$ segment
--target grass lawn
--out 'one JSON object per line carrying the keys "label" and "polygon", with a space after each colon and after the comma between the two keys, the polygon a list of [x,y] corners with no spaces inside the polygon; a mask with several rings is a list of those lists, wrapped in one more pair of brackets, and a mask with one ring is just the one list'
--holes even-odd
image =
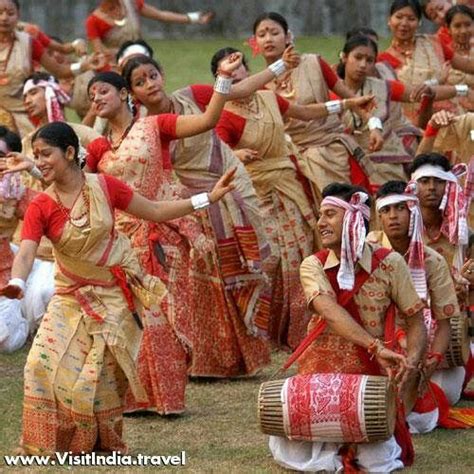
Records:
{"label": "grass lawn", "polygon": [[[125,435],[132,454],[163,455],[179,454],[183,449],[187,455],[187,465],[184,469],[190,472],[286,472],[274,464],[268,450],[266,437],[260,433],[257,426],[256,413],[258,388],[283,361],[287,355],[275,352],[272,365],[256,378],[230,381],[193,381],[187,387],[187,411],[183,416],[169,419],[154,415],[127,417],[125,423]],[[219,48],[230,45],[243,50],[249,55],[249,49],[243,46],[243,40],[234,41],[220,40],[184,41],[153,41],[157,56],[165,69],[168,92],[192,83],[212,83],[209,65],[211,56]],[[440,472],[474,472],[474,431],[454,431],[438,430],[432,434],[415,438],[417,455],[416,466],[411,472],[427,473]],[[27,352],[27,348],[12,355],[0,355],[0,472],[10,472],[2,464],[2,456],[13,452],[17,444],[21,428],[22,372]],[[335,62],[342,45],[341,38],[298,38],[297,45],[300,52],[319,52],[330,62]],[[62,472],[68,468],[22,468],[21,472]],[[250,60],[252,71],[258,71],[264,66],[260,58]],[[105,472],[106,468],[98,469],[73,469],[91,472]],[[169,472],[178,469],[155,468],[154,471]],[[136,469],[122,468],[120,472],[140,472]]]}
{"label": "grass lawn", "polygon": [[[179,454],[182,450],[186,451],[187,464],[185,468],[154,468],[155,472],[170,472],[177,469],[193,472],[286,472],[275,465],[269,454],[266,436],[260,433],[257,424],[256,413],[258,388],[286,358],[284,353],[275,353],[272,366],[263,371],[259,377],[227,381],[191,381],[187,390],[187,412],[182,416],[169,419],[152,414],[128,416],[125,422],[125,435],[132,454],[163,455]],[[453,472],[465,473],[474,472],[474,430],[437,430],[432,434],[415,437],[415,443],[417,456],[415,468],[409,470],[414,473]],[[0,390],[0,472],[6,472],[1,465],[1,456],[11,454],[16,445],[20,432],[22,385],[22,370],[26,357],[27,349],[13,355],[0,357],[0,371],[2,383]],[[61,472],[67,468],[41,468],[22,468],[22,472]],[[83,468],[82,471],[94,472],[98,471],[105,472],[106,468]],[[136,469],[122,468],[120,472],[140,472]]]}

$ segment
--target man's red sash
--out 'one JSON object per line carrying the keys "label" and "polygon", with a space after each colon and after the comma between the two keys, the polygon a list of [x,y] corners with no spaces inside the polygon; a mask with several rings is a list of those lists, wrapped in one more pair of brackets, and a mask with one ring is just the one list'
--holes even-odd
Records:
{"label": "man's red sash", "polygon": [[[337,297],[337,303],[345,309],[354,319],[358,324],[363,325],[358,308],[354,300],[354,297],[373,272],[378,268],[380,264],[391,251],[384,248],[380,248],[375,250],[372,256],[371,270],[371,274],[360,268],[355,277],[355,282],[353,290],[340,290],[337,281],[337,276],[338,266],[324,271]],[[326,328],[327,324],[324,319],[320,319],[313,330],[306,336],[294,352],[283,366],[284,370],[288,369],[302,354],[310,345]],[[387,311],[385,325],[385,339],[388,344],[394,340],[395,327],[395,313],[394,306],[392,303]],[[370,374],[375,375],[380,374],[380,369],[375,361],[371,360],[367,352],[363,348],[359,348],[360,356],[366,365]],[[324,265],[329,255],[329,250],[324,249],[313,255]]]}

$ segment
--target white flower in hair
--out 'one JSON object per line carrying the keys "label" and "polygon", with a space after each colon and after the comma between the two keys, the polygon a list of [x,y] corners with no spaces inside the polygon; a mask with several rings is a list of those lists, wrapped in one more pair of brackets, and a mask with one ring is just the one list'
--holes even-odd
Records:
{"label": "white flower in hair", "polygon": [[291,30],[289,28],[287,34],[289,42],[290,45],[294,46],[295,44],[295,36]]}
{"label": "white flower in hair", "polygon": [[127,105],[130,111],[133,113],[135,106],[133,99],[130,94],[127,97]]}
{"label": "white flower in hair", "polygon": [[78,151],[78,159],[80,168],[83,168],[85,165],[87,154],[87,152],[85,148],[81,145],[80,144]]}

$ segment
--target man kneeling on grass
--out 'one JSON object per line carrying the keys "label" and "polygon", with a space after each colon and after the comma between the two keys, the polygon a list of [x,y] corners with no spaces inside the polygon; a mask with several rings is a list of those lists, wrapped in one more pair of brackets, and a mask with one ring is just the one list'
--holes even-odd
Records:
{"label": "man kneeling on grass", "polygon": [[[415,288],[420,298],[429,302],[429,307],[425,311],[425,323],[428,333],[428,346],[422,368],[425,380],[429,380],[443,359],[450,341],[450,325],[449,320],[452,316],[459,315],[460,311],[453,282],[447,262],[438,252],[423,244],[423,221],[416,192],[417,188],[416,182],[408,184],[402,181],[389,181],[380,188],[377,194],[376,207],[382,230],[369,234],[368,241],[379,244],[386,248],[393,249],[404,257],[409,267]],[[431,406],[433,386],[415,406],[413,412],[409,414],[408,419],[411,431],[415,433],[425,433],[431,431],[437,426],[440,413],[437,406]],[[398,320],[397,339],[402,349],[406,349],[406,338],[403,321]],[[418,385],[416,379],[408,394],[413,401],[416,397]]]}
{"label": "man kneeling on grass", "polygon": [[[334,183],[324,188],[318,227],[324,249],[303,261],[300,271],[301,281],[310,307],[315,313],[308,327],[309,332],[319,324],[327,326],[299,358],[299,374],[326,373],[340,373],[374,375],[386,374],[400,381],[402,387],[419,362],[425,345],[426,333],[422,317],[424,304],[417,294],[411,280],[409,269],[401,255],[365,241],[370,213],[370,200],[364,189],[350,185]],[[394,435],[385,441],[348,446],[344,444],[316,442],[292,441],[282,437],[270,436],[270,448],[276,461],[285,467],[305,471],[334,471],[355,466],[371,472],[389,472],[413,463],[413,445],[401,414]],[[388,332],[394,333],[394,317],[388,317],[388,310],[393,302],[407,324],[407,358],[387,348]],[[351,296],[343,302],[341,297],[349,292]]]}

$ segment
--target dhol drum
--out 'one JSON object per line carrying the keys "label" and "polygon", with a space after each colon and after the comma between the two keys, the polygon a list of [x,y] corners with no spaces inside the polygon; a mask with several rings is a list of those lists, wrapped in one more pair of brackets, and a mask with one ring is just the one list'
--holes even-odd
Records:
{"label": "dhol drum", "polygon": [[284,380],[270,381],[262,384],[259,392],[258,411],[261,431],[266,434],[284,437],[294,440],[346,443],[366,443],[387,440],[394,432],[396,416],[396,392],[387,377],[350,374],[312,374],[294,376]]}
{"label": "dhol drum", "polygon": [[470,344],[468,330],[468,317],[462,313],[460,315],[450,318],[451,334],[450,343],[445,355],[445,363],[440,367],[458,367],[465,366],[468,362],[470,351]]}

